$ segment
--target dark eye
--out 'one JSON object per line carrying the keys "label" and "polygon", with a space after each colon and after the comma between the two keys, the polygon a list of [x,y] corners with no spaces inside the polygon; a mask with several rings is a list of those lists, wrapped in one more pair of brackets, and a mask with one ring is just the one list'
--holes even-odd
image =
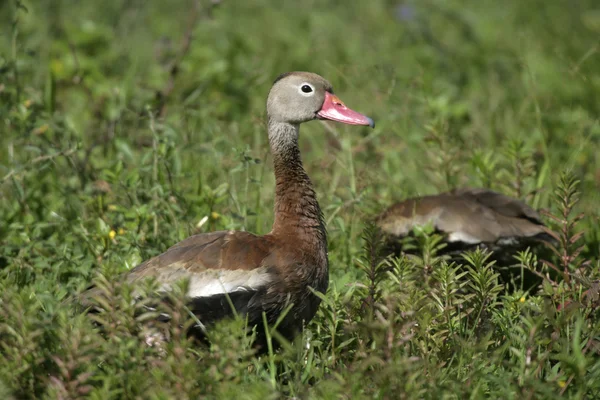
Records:
{"label": "dark eye", "polygon": [[306,84],[301,87],[302,92],[307,93],[309,93],[313,91],[312,87],[308,85],[307,86]]}

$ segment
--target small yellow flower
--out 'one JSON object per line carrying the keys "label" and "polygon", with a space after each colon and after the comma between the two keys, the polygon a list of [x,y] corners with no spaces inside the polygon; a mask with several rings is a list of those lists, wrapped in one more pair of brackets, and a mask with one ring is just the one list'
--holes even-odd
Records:
{"label": "small yellow flower", "polygon": [[60,75],[63,73],[64,69],[64,65],[62,61],[57,59],[55,59],[50,62],[50,68],[52,72],[56,75]]}
{"label": "small yellow flower", "polygon": [[525,301],[525,297],[524,296],[520,298],[519,301],[519,302],[524,303]]}
{"label": "small yellow flower", "polygon": [[122,228],[119,228],[118,233],[119,235],[123,235],[125,232],[126,231]]}
{"label": "small yellow flower", "polygon": [[23,103],[26,108],[29,108],[31,106],[32,102],[30,99],[28,99],[23,102],[25,103]]}
{"label": "small yellow flower", "polygon": [[115,238],[117,233],[113,230],[110,230],[109,235],[109,237],[111,240]]}
{"label": "small yellow flower", "polygon": [[107,209],[111,211],[115,211],[117,210],[117,206],[112,204],[108,205]]}
{"label": "small yellow flower", "polygon": [[33,130],[33,134],[38,135],[42,134],[48,131],[49,127],[48,124],[44,124]]}
{"label": "small yellow flower", "polygon": [[211,218],[214,219],[218,219],[220,216],[220,214],[216,212],[213,211],[211,214]]}
{"label": "small yellow flower", "polygon": [[557,381],[557,383],[560,388],[564,388],[566,385],[566,381],[560,380],[561,381]]}

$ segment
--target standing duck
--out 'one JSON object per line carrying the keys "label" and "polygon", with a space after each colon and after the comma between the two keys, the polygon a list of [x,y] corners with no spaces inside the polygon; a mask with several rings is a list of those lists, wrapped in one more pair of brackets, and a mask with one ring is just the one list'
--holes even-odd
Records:
{"label": "standing duck", "polygon": [[[231,303],[238,314],[248,319],[248,326],[259,326],[258,346],[264,345],[262,312],[271,325],[287,307],[291,307],[277,330],[289,341],[313,318],[321,301],[310,289],[325,293],[328,287],[328,264],[326,231],[321,212],[312,183],[302,165],[298,143],[300,124],[311,120],[326,119],[353,125],[375,126],[372,119],[348,108],[333,92],[332,85],[319,75],[307,72],[291,72],[280,75],[275,81],[269,93],[267,102],[268,136],[273,159],[276,184],[274,222],[271,232],[263,236],[241,231],[223,231],[194,235],[171,247],[165,252],[138,265],[126,275],[126,281],[132,284],[148,278],[155,278],[162,291],[168,291],[177,280],[189,279],[188,297],[190,310],[195,314],[203,325],[233,315]],[[84,293],[83,298],[93,297],[96,288]]]}
{"label": "standing duck", "polygon": [[443,235],[446,246],[441,252],[456,257],[464,251],[480,247],[494,251],[494,258],[502,267],[516,263],[512,256],[518,251],[545,242],[550,242],[554,240],[537,212],[521,201],[488,189],[463,188],[435,195],[411,198],[391,206],[376,218],[376,223],[385,235],[387,248],[390,252],[399,253],[402,249],[401,239],[410,235],[415,227],[431,224],[435,232]]}

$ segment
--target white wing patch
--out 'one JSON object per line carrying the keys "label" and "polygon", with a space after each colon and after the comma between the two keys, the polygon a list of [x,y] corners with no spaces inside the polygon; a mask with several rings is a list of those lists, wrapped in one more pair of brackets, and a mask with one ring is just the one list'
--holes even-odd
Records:
{"label": "white wing patch", "polygon": [[242,291],[256,290],[267,285],[271,282],[273,277],[265,269],[253,270],[255,271],[237,270],[225,270],[209,271],[191,276],[188,294],[189,297],[207,297],[220,294]]}
{"label": "white wing patch", "polygon": [[172,290],[172,284],[183,279],[189,279],[189,284],[187,296],[191,298],[198,297],[205,297],[232,292],[256,290],[268,285],[273,281],[273,274],[269,273],[267,268],[263,267],[252,270],[225,270],[221,269],[213,270],[209,269],[199,272],[191,272],[184,267],[175,263],[166,268],[161,270],[155,278],[161,283],[159,291],[166,292]]}
{"label": "white wing patch", "polygon": [[448,237],[448,241],[451,242],[462,242],[470,244],[476,244],[482,242],[479,238],[472,236],[464,232],[458,231],[456,232],[452,232]]}
{"label": "white wing patch", "polygon": [[504,238],[500,238],[497,243],[502,246],[513,246],[518,244],[518,240],[514,237],[508,237]]}

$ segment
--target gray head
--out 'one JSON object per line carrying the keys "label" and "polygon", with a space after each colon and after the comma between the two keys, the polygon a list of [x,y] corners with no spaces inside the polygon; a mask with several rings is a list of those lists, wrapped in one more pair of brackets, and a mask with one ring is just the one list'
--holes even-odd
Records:
{"label": "gray head", "polygon": [[344,104],[338,97],[334,95],[332,85],[322,77],[316,74],[308,72],[289,72],[279,76],[275,81],[269,93],[267,104],[267,113],[270,121],[288,123],[295,125],[316,119],[327,119],[353,125],[368,125],[374,128],[374,123],[372,119],[348,108]]}

